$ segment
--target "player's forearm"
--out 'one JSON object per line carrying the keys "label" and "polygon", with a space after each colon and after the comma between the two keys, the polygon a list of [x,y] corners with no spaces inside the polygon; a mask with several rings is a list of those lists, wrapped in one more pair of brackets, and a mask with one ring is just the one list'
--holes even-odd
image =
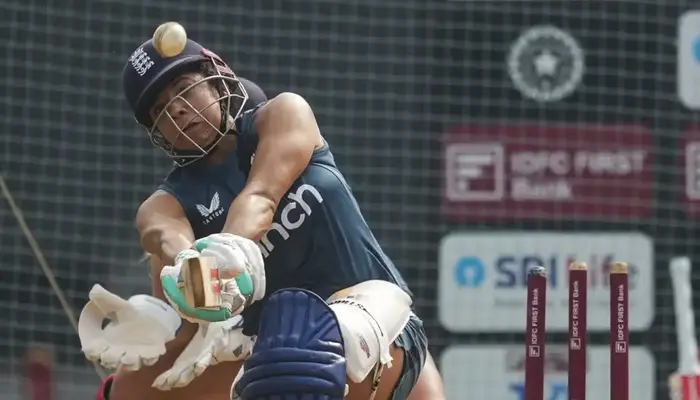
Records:
{"label": "player's forearm", "polygon": [[229,209],[227,218],[222,233],[230,233],[256,241],[260,240],[262,237],[271,227],[276,207],[275,202],[264,195],[252,193],[245,193],[244,190],[232,203]]}
{"label": "player's forearm", "polygon": [[144,250],[159,257],[165,265],[173,265],[176,256],[180,252],[191,247],[192,242],[188,236],[181,233],[174,229],[159,228],[146,229],[141,236],[141,243]]}

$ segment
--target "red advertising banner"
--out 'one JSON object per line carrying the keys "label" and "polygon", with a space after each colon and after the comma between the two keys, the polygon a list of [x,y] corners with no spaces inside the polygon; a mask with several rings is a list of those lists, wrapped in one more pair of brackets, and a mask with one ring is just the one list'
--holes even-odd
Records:
{"label": "red advertising banner", "polygon": [[685,131],[683,136],[682,147],[681,166],[684,173],[684,182],[683,201],[688,215],[693,218],[700,218],[700,125],[691,125]]}
{"label": "red advertising banner", "polygon": [[460,126],[451,129],[444,139],[444,185],[443,210],[446,217],[455,220],[597,218],[630,219],[650,216],[654,202],[652,160],[652,135],[646,127],[635,125],[579,125],[496,124]]}

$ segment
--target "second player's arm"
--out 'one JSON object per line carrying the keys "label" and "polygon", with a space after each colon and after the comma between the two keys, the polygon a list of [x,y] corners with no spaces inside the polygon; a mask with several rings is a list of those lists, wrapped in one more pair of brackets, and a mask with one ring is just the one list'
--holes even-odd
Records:
{"label": "second player's arm", "polygon": [[232,203],[222,232],[234,234],[257,241],[270,229],[276,209],[283,196],[308,165],[315,149],[324,144],[314,115],[308,103],[300,96],[290,93],[282,93],[257,111],[255,124],[258,135],[258,143],[253,164],[245,187]]}

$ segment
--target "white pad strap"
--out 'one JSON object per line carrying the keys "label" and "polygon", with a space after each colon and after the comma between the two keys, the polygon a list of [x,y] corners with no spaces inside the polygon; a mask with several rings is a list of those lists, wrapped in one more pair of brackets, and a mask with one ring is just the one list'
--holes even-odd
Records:
{"label": "white pad strap", "polygon": [[394,283],[378,280],[370,280],[340,291],[329,299],[329,306],[336,313],[344,340],[347,372],[349,378],[356,383],[362,382],[375,367],[381,370],[385,366],[392,367],[391,346],[406,325],[412,313],[411,308],[412,302],[409,295]]}
{"label": "white pad strap", "polygon": [[[378,364],[375,368],[373,376],[372,385],[371,391],[368,400],[374,400],[378,390],[380,381],[385,367],[383,364]],[[347,391],[346,394],[347,396]]]}
{"label": "white pad strap", "polygon": [[244,372],[244,366],[241,366],[231,386],[230,391],[230,400],[239,400],[240,398],[239,394],[236,392],[235,387],[238,382],[242,377]]}

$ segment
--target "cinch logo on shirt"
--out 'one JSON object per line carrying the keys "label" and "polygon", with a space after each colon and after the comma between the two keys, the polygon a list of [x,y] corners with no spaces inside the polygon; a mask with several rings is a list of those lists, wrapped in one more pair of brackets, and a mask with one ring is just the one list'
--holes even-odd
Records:
{"label": "cinch logo on shirt", "polygon": [[217,191],[213,196],[211,201],[209,207],[199,204],[196,205],[196,207],[199,212],[205,219],[201,222],[205,225],[207,225],[213,221],[217,217],[223,214],[224,210],[220,204],[220,197]]}
{"label": "cinch logo on shirt", "polygon": [[[259,243],[259,248],[266,259],[275,247],[272,241],[279,242],[278,236],[283,241],[289,240],[290,232],[302,226],[308,216],[312,215],[312,209],[308,203],[303,199],[303,195],[308,192],[315,198],[318,203],[323,203],[323,198],[314,186],[303,184],[297,188],[296,192],[289,192],[286,197],[291,200],[282,210],[279,217],[279,221],[273,222],[271,229],[263,236]],[[297,212],[293,212],[298,207],[302,208]]]}

